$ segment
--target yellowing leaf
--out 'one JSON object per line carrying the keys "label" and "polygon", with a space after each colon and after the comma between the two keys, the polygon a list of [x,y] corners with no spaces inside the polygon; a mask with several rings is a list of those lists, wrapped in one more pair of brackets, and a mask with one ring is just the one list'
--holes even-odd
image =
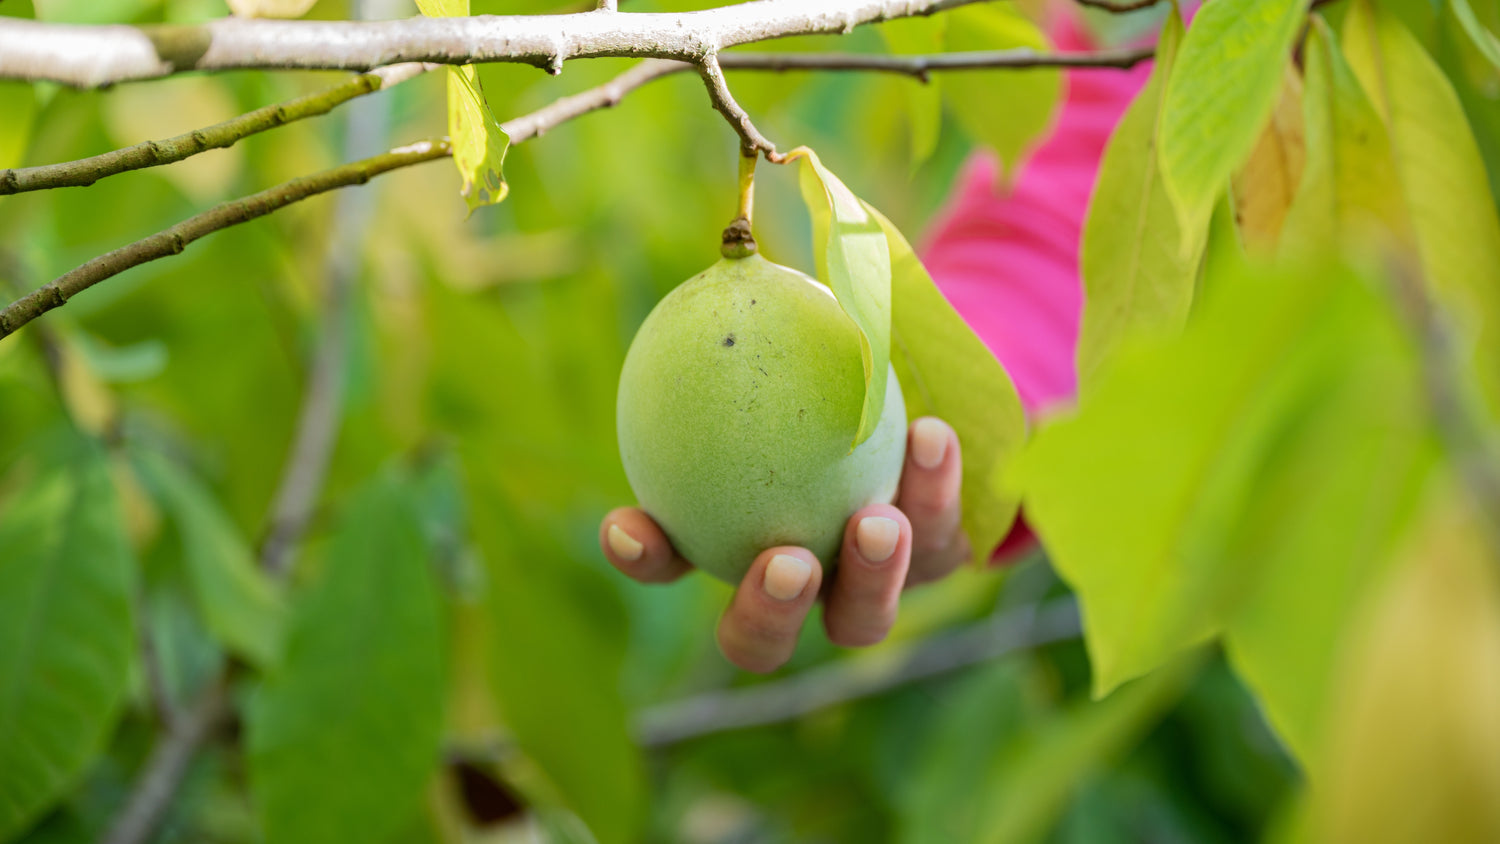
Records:
{"label": "yellowing leaf", "polygon": [[999,543],[1013,522],[1019,497],[999,481],[1026,437],[1026,417],[1014,386],[1006,371],[942,295],[901,233],[878,210],[865,206],[886,233],[892,269],[892,363],[902,386],[909,417],[936,415],[947,421],[957,432],[963,453],[962,524],[981,560]]}
{"label": "yellowing leaf", "polygon": [[1216,0],[1203,6],[1186,34],[1166,89],[1160,155],[1166,189],[1189,233],[1206,220],[1231,173],[1246,159],[1275,103],[1295,35],[1305,16],[1304,0]]}
{"label": "yellowing leaf", "polygon": [[508,186],[502,177],[502,166],[510,140],[491,112],[485,100],[476,67],[448,68],[448,114],[449,133],[453,146],[453,156],[463,181],[461,191],[471,212],[478,207],[501,202],[508,193]]}
{"label": "yellowing leaf", "polygon": [[892,256],[882,226],[865,204],[823,165],[812,150],[802,146],[788,155],[801,161],[800,181],[803,198],[813,220],[815,257],[819,279],[831,289],[842,308],[858,328],[865,379],[865,396],[861,418],[851,449],[864,442],[876,429],[883,409],[890,362]]}
{"label": "yellowing leaf", "polygon": [[297,18],[307,13],[318,0],[227,0],[231,10],[238,17],[283,18]]}
{"label": "yellowing leaf", "polygon": [[[447,76],[448,130],[453,149],[453,158],[462,179],[461,193],[471,213],[478,207],[502,202],[509,191],[502,170],[509,139],[487,104],[476,68],[472,66],[448,67]],[[420,11],[428,17],[468,16],[470,0],[417,0]]]}
{"label": "yellowing leaf", "polygon": [[1399,244],[1411,249],[1412,237],[1394,167],[1394,162],[1386,127],[1364,93],[1322,17],[1314,16],[1305,48],[1304,119],[1306,157],[1301,181],[1283,227],[1280,249],[1286,255],[1318,254],[1341,246],[1351,254],[1364,254],[1373,244]]}
{"label": "yellowing leaf", "polygon": [[1247,251],[1252,254],[1267,255],[1273,254],[1286,217],[1301,180],[1305,156],[1302,110],[1302,82],[1294,66],[1288,65],[1284,74],[1281,95],[1250,156],[1232,178],[1232,192],[1236,221]]}
{"label": "yellowing leaf", "polygon": [[1433,498],[1424,528],[1414,536],[1407,556],[1369,610],[1344,663],[1325,763],[1312,770],[1314,840],[1331,844],[1427,844],[1488,844],[1500,836],[1500,702],[1500,581],[1497,560],[1480,520],[1495,514],[1478,514],[1454,494]]}
{"label": "yellowing leaf", "polygon": [[[1162,31],[1152,76],[1119,123],[1106,148],[1085,221],[1080,250],[1080,264],[1086,294],[1077,352],[1078,372],[1085,389],[1101,361],[1124,335],[1134,330],[1181,326],[1191,303],[1207,226],[1192,234],[1183,231],[1163,185],[1156,152],[1162,115],[1162,94],[1182,36],[1182,24],[1175,13],[1169,16]],[[1193,244],[1185,253],[1180,247],[1184,240]]]}
{"label": "yellowing leaf", "polygon": [[1356,0],[1346,20],[1344,50],[1351,67],[1387,125],[1394,154],[1395,169],[1416,238],[1423,274],[1472,342],[1473,359],[1492,414],[1500,414],[1500,219],[1489,191],[1486,170],[1456,94],[1445,77],[1399,20],[1383,7],[1376,8],[1366,0]]}
{"label": "yellowing leaf", "polygon": [[[953,115],[977,141],[997,150],[1005,169],[1013,171],[1051,122],[1062,94],[1063,76],[1056,70],[1029,70],[1021,73],[1002,71],[967,71],[950,74],[943,81],[943,93]],[[1051,45],[1038,27],[1008,5],[967,5],[946,13],[945,43],[949,51],[975,51],[1025,47],[1045,52]]]}
{"label": "yellowing leaf", "polygon": [[424,16],[433,17],[449,17],[466,16],[470,14],[470,0],[415,0],[419,10]]}

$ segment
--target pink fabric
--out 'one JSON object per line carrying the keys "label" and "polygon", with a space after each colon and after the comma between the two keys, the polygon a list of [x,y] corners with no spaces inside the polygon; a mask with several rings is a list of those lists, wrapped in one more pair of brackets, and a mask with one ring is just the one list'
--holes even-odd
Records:
{"label": "pink fabric", "polygon": [[[1084,295],[1079,270],[1079,243],[1088,204],[1107,139],[1150,74],[1149,62],[1130,70],[1073,70],[1065,73],[1066,98],[1054,129],[1006,186],[998,184],[999,166],[993,154],[977,154],[966,164],[953,197],[930,237],[922,258],[938,287],[1010,373],[1029,418],[1074,396],[1077,386],[1074,356]],[[1036,538],[1020,519],[991,557],[995,563],[1011,562],[1035,546]],[[1059,19],[1050,34],[1059,50],[1087,50],[1096,47],[1071,15]]]}
{"label": "pink fabric", "polygon": [[[922,258],[938,287],[1010,373],[1029,417],[1072,397],[1076,391],[1074,355],[1083,300],[1078,258],[1082,227],[1102,152],[1112,131],[1150,74],[1148,62],[1131,70],[1072,70],[1065,73],[1066,99],[1054,129],[1013,177],[1010,187],[998,185],[999,165],[993,154],[977,154],[966,164],[948,208],[932,233]],[[1087,50],[1096,47],[1071,16],[1053,26],[1052,39],[1059,50]]]}

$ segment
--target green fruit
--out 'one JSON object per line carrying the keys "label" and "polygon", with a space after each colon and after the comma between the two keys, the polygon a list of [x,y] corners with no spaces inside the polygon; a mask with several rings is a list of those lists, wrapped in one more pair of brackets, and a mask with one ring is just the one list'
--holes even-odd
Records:
{"label": "green fruit", "polygon": [[759,552],[776,545],[795,545],[809,548],[826,567],[834,564],[847,518],[861,506],[894,499],[904,458],[906,426],[904,400],[893,370],[889,374],[885,405],[875,433],[850,452],[863,405],[864,379],[857,328],[828,291],[803,274],[755,256],[722,260],[665,296],[642,325],[625,359],[619,387],[617,424],[622,463],[642,508],[660,524],[680,554],[703,570],[737,584]]}

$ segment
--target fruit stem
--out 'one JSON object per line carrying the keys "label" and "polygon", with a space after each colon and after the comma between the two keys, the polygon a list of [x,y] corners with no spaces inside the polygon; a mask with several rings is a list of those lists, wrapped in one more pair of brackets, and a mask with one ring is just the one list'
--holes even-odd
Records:
{"label": "fruit stem", "polygon": [[739,192],[738,215],[723,232],[722,237],[721,253],[725,258],[744,258],[756,252],[757,246],[751,232],[751,219],[753,211],[754,181],[754,174],[758,158],[757,151],[753,149],[742,153],[739,162]]}
{"label": "fruit stem", "polygon": [[739,203],[737,216],[744,219],[748,225],[753,221],[754,175],[758,158],[758,150],[752,150],[747,154],[741,154],[739,162]]}

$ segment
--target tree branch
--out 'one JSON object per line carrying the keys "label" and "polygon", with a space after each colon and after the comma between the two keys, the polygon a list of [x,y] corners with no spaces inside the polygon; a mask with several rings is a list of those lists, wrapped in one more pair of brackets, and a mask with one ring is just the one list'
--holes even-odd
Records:
{"label": "tree branch", "polygon": [[1473,373],[1458,351],[1450,318],[1440,303],[1435,301],[1419,267],[1411,260],[1388,256],[1387,264],[1394,280],[1393,286],[1399,314],[1419,344],[1422,384],[1434,426],[1457,474],[1458,479],[1474,503],[1493,556],[1500,560],[1500,462],[1492,432],[1485,420],[1486,413],[1469,384]]}
{"label": "tree branch", "polygon": [[1006,50],[961,52],[926,55],[853,54],[843,53],[722,53],[717,57],[719,65],[726,70],[795,71],[861,71],[884,72],[906,75],[925,82],[932,72],[997,69],[1065,68],[1100,68],[1127,69],[1154,56],[1154,49],[1146,48],[1081,52],[1041,53],[1026,47]]}
{"label": "tree branch", "polygon": [[[363,183],[379,173],[451,155],[447,139],[435,139],[288,182],[242,199],[225,203],[166,230],[92,260],[0,310],[0,339],[94,284],[139,264],[181,252],[189,243],[209,233],[262,216],[301,199],[341,187]],[[900,73],[920,77],[927,72],[987,68],[1065,67],[1123,68],[1150,57],[1146,50],[1051,55],[1011,50],[919,56],[816,54],[727,54],[717,58],[721,66],[747,70],[862,70]],[[595,110],[616,105],[629,92],[653,80],[696,67],[672,60],[647,60],[604,84],[556,101],[536,111],[502,124],[513,145],[532,139],[569,120]],[[715,104],[736,126],[736,113],[744,114],[731,98],[722,102],[716,97]],[[774,150],[774,145],[755,132],[760,149]],[[711,71],[704,77],[712,95],[716,86]]]}
{"label": "tree branch", "polygon": [[1155,6],[1165,0],[1074,0],[1080,5],[1113,13],[1126,13]]}
{"label": "tree branch", "polygon": [[754,126],[747,112],[734,100],[723,74],[716,54],[710,52],[697,66],[715,109],[721,113],[740,137],[742,155],[749,157],[763,150],[768,160],[775,162],[780,159],[774,144],[762,135]]}
{"label": "tree branch", "polygon": [[0,314],[0,340],[43,313],[65,304],[69,298],[99,282],[140,264],[182,252],[192,242],[210,233],[263,216],[294,202],[338,188],[367,182],[370,178],[390,170],[451,155],[451,146],[445,137],[392,150],[381,155],[297,179],[244,198],[221,204],[172,227],[93,259],[7,306]]}
{"label": "tree branch", "polygon": [[105,844],[134,844],[148,840],[159,821],[162,811],[169,804],[198,749],[230,712],[226,679],[222,676],[214,679],[189,710],[167,728],[165,737],[156,743],[142,769],[144,773],[135,785],[129,797],[107,832],[100,840]]}
{"label": "tree branch", "polygon": [[419,18],[391,21],[316,21],[225,18],[198,25],[73,25],[0,18],[0,78],[53,81],[77,87],[94,87],[185,72],[258,68],[366,70],[402,62],[465,64],[484,62],[524,62],[557,73],[567,59],[598,57],[663,57],[696,63],[709,54],[732,46],[794,35],[843,33],[863,24],[942,11],[979,0],[758,0],[706,10],[680,13],[599,13],[595,11],[558,15]]}
{"label": "tree branch", "polygon": [[[303,537],[322,490],[343,416],[349,328],[354,285],[373,204],[351,192],[339,193],[324,261],[324,304],[319,331],[291,447],[272,504],[267,533],[261,544],[261,565],[275,577],[285,578],[291,566],[292,556]],[[367,158],[388,143],[390,100],[371,100],[355,104],[347,114],[343,158]]]}
{"label": "tree branch", "polygon": [[0,170],[0,195],[71,186],[88,186],[102,178],[124,172],[173,163],[208,150],[228,147],[246,137],[299,120],[324,114],[348,100],[391,87],[438,66],[434,64],[408,63],[375,69],[330,89],[255,110],[215,125],[163,140],[146,142],[83,159],[34,167]]}
{"label": "tree branch", "polygon": [[[1032,606],[1001,613],[968,628],[907,646],[811,669],[777,682],[711,692],[678,702],[648,708],[636,720],[636,736],[646,746],[664,746],[713,733],[786,721],[831,706],[879,694],[902,685],[993,659],[1010,653],[1077,637],[1080,629],[1076,603],[1071,599],[1059,599],[1038,607]],[[872,663],[886,664],[887,670],[872,670]]]}
{"label": "tree branch", "polygon": [[[260,545],[260,563],[275,579],[286,579],[293,550],[299,543],[323,486],[342,415],[352,289],[358,266],[359,243],[365,232],[371,205],[349,193],[340,194],[334,217],[334,230],[325,256],[326,302],[292,446],[269,515],[272,529]],[[155,748],[123,809],[112,826],[107,844],[140,844],[150,839],[175,795],[192,757],[218,724],[232,716],[227,693],[236,666],[225,664],[191,708],[190,714],[179,729],[177,717],[168,722],[168,734]],[[346,158],[365,157],[387,143],[390,100],[373,100],[357,104],[347,113],[344,152]]]}

